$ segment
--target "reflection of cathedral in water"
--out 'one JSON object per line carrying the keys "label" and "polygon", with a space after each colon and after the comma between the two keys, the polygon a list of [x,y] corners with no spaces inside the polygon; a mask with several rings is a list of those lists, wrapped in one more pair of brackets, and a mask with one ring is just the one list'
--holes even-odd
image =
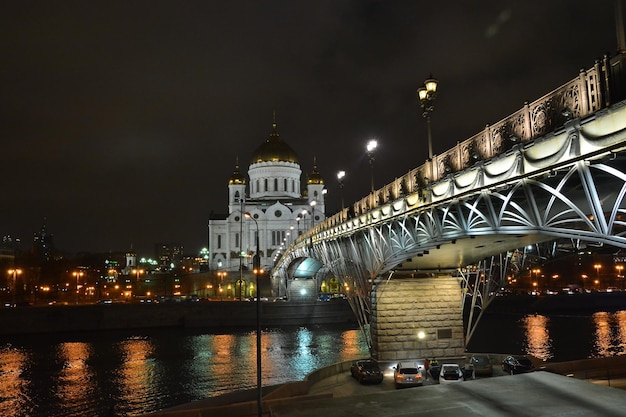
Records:
{"label": "reflection of cathedral in water", "polygon": [[[314,225],[325,219],[325,196],[324,181],[319,173],[314,158],[312,172],[307,175],[306,184],[301,183],[302,170],[296,152],[280,138],[275,120],[270,134],[252,155],[247,177],[241,173],[238,161],[228,183],[228,212],[223,214],[211,213],[208,225],[210,269],[215,272],[222,297],[252,296],[256,294],[253,270],[256,265],[253,263],[258,244],[259,259],[258,264],[265,272],[270,270],[280,254],[295,238]],[[262,296],[270,295],[275,296],[288,295],[287,282],[274,282],[263,287],[262,282],[269,282],[269,274],[265,273],[259,284]],[[309,293],[328,292],[338,288],[337,280],[322,276],[318,279],[308,281]]]}

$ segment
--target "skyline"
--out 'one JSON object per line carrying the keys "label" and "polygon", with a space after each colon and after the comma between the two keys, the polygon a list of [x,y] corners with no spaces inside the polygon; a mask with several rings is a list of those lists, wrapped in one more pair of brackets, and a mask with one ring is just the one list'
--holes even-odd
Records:
{"label": "skyline", "polygon": [[4,91],[0,100],[0,131],[6,147],[0,186],[5,194],[0,232],[28,241],[44,222],[60,250],[103,252],[134,248],[139,252],[151,251],[157,242],[176,242],[193,254],[206,245],[208,214],[227,212],[227,183],[238,158],[242,174],[246,172],[251,155],[270,133],[274,111],[281,138],[298,153],[304,182],[315,160],[327,187],[327,214],[332,214],[341,206],[336,172],[345,170],[344,197],[346,204],[359,200],[370,192],[370,175],[365,148],[370,137],[378,139],[373,175],[377,188],[423,163],[428,156],[426,128],[415,90],[432,74],[440,83],[432,119],[433,153],[440,153],[572,79],[606,53],[614,54],[617,47],[613,0],[591,5],[583,1],[481,2],[480,6],[459,1],[437,4],[409,1],[387,2],[372,1],[270,2],[233,1],[227,3],[188,1],[181,4],[146,0],[81,3],[16,2],[6,5],[1,21],[3,62],[0,71]]}

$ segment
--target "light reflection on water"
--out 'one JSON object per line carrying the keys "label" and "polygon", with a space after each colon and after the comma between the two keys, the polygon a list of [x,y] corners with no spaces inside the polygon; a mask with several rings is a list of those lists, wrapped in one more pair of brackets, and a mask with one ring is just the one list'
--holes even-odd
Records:
{"label": "light reflection on water", "polygon": [[[177,329],[149,331],[145,334],[137,335],[130,332],[113,332],[58,336],[23,336],[0,342],[0,415],[4,417],[115,416],[130,416],[148,413],[183,403],[244,389],[256,388],[256,332],[237,332],[230,334],[205,334]],[[365,341],[359,330],[310,328],[264,330],[261,337],[262,365],[262,383],[266,386],[301,380],[309,373],[321,367],[342,361],[365,357],[369,355]]]}
{"label": "light reflection on water", "polygon": [[595,357],[614,356],[624,354],[626,343],[626,311],[620,311],[616,313],[601,312],[594,314],[593,318],[596,330],[595,333]]}
{"label": "light reflection on water", "polygon": [[[626,353],[626,310],[616,312],[598,312],[587,318],[581,317],[577,318],[556,316],[552,317],[540,315],[530,315],[523,317],[520,321],[520,325],[524,332],[522,348],[524,354],[532,355],[544,361],[557,360],[566,360],[602,357],[607,357],[621,355]],[[576,354],[574,358],[563,358],[563,354],[567,355],[567,352],[560,352],[559,349],[565,349],[576,352],[581,346],[589,350]],[[554,339],[554,334],[558,334],[560,339],[564,339],[563,333],[568,333],[569,342],[559,347],[555,346]],[[574,320],[578,323],[588,321],[592,331],[587,332],[584,327],[578,327],[572,324]]]}
{"label": "light reflection on water", "polygon": [[552,359],[552,344],[548,327],[550,320],[548,317],[539,315],[533,315],[531,316],[527,316],[522,319],[522,322],[525,329],[526,353],[545,361]]}

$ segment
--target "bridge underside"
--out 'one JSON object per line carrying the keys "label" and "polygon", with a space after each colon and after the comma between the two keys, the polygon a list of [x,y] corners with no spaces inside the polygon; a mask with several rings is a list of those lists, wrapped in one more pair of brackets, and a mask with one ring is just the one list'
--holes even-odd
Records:
{"label": "bridge underside", "polygon": [[553,237],[537,234],[527,234],[511,235],[495,233],[491,234],[466,238],[454,239],[445,244],[441,244],[423,251],[412,257],[408,258],[395,266],[394,273],[429,271],[443,272],[448,271],[456,271],[459,267],[468,265],[489,257],[494,254],[494,247],[507,249],[519,248],[553,239]]}

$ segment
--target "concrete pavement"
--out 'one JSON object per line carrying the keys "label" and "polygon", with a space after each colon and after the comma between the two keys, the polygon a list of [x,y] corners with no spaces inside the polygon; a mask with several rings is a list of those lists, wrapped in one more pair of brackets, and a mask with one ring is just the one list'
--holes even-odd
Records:
{"label": "concrete pavement", "polygon": [[360,385],[347,374],[339,374],[334,381],[323,380],[312,387],[310,394],[318,394],[331,390],[333,398],[300,401],[296,403],[274,405],[269,414],[273,417],[315,417],[319,416],[348,417],[372,416],[383,417],[399,417],[427,415],[442,417],[500,417],[513,416],[544,417],[565,416],[613,417],[626,415],[626,396],[623,390],[607,387],[544,371],[538,371],[526,374],[510,375],[465,381],[455,384],[429,384],[421,387],[393,389],[393,381],[386,376],[381,385]]}

